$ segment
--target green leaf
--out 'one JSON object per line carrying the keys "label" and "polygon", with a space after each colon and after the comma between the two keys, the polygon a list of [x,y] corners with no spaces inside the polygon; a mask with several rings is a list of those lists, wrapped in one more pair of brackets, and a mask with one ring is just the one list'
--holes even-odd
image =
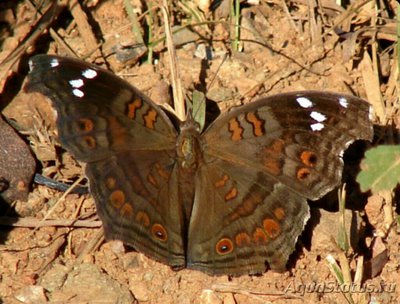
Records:
{"label": "green leaf", "polygon": [[350,247],[349,242],[348,234],[346,228],[345,217],[345,213],[346,197],[345,184],[339,192],[339,222],[340,222],[337,241],[338,246],[346,253],[348,252]]}
{"label": "green leaf", "polygon": [[192,100],[193,101],[192,108],[193,106],[192,111],[194,119],[200,126],[200,130],[203,130],[205,123],[206,107],[205,96],[202,92],[195,90],[193,91]]}
{"label": "green leaf", "polygon": [[366,152],[365,157],[361,164],[362,170],[357,177],[357,181],[360,185],[362,191],[370,190],[375,193],[385,190],[391,191],[400,181],[400,145],[381,145]]}
{"label": "green leaf", "polygon": [[327,258],[326,256],[326,261],[328,262],[328,266],[333,274],[334,274],[339,284],[342,285],[344,282],[344,277],[343,273],[341,269],[334,258],[331,254],[328,254]]}

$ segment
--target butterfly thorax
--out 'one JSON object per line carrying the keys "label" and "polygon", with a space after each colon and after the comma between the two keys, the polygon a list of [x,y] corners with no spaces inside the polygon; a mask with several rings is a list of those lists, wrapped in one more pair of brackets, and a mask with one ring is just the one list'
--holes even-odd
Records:
{"label": "butterfly thorax", "polygon": [[179,166],[180,169],[184,171],[192,172],[198,168],[198,166],[202,159],[202,154],[200,142],[200,138],[199,125],[193,120],[194,119],[190,117],[181,125],[180,132],[177,143],[177,151]]}
{"label": "butterfly thorax", "polygon": [[[180,133],[178,137],[176,148],[177,149],[179,177],[179,188],[182,195],[182,202],[181,200],[183,215],[183,226],[187,228],[189,224],[193,206],[195,191],[195,176],[202,159],[202,153],[200,140],[201,136],[200,135],[199,126],[189,114],[188,119],[180,125]],[[184,236],[185,243],[187,240],[187,236]]]}

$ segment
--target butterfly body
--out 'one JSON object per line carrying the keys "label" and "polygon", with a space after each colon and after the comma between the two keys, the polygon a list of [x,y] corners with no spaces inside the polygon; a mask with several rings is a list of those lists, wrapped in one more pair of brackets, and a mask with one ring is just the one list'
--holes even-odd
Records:
{"label": "butterfly body", "polygon": [[79,160],[87,163],[86,173],[107,238],[121,240],[147,255],[175,268],[187,267],[213,274],[243,274],[264,272],[267,263],[274,270],[282,271],[309,216],[307,199],[316,200],[340,183],[343,162],[340,156],[350,143],[358,139],[370,140],[372,136],[372,125],[369,119],[369,105],[359,98],[339,94],[313,91],[286,93],[264,98],[222,114],[202,133],[191,115],[176,128],[164,111],[136,88],[101,68],[77,60],[53,56],[38,55],[32,58],[28,90],[40,92],[51,99],[57,112],[57,125],[62,145]]}

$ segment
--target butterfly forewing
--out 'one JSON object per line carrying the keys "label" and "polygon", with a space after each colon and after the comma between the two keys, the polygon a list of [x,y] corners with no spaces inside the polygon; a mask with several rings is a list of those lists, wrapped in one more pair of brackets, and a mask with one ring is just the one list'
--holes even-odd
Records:
{"label": "butterfly forewing", "polygon": [[107,71],[96,66],[75,59],[53,56],[39,55],[30,59],[31,74],[27,88],[31,91],[37,91],[51,98],[57,111],[57,125],[61,142],[66,149],[72,152],[77,159],[87,162],[99,160],[118,152],[132,150],[175,150],[177,132],[164,112],[141,92],[126,82]]}
{"label": "butterfly forewing", "polygon": [[204,150],[206,155],[217,156],[226,160],[240,163],[244,166],[250,166],[264,172],[277,182],[280,182],[309,199],[318,199],[340,183],[343,162],[341,156],[350,143],[358,139],[371,140],[373,132],[371,123],[369,119],[370,108],[367,102],[356,97],[339,94],[314,91],[306,91],[281,94],[265,98],[235,109],[222,116],[213,123],[203,135],[205,146]]}

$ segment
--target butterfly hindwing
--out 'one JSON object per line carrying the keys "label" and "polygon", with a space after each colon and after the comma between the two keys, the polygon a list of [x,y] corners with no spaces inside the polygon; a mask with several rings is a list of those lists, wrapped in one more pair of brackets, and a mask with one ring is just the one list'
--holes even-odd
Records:
{"label": "butterfly hindwing", "polygon": [[271,269],[278,271],[284,271],[289,256],[293,250],[298,237],[309,217],[309,208],[305,198],[292,191],[282,183],[277,183],[266,174],[250,167],[227,162],[217,158],[199,170],[196,182],[196,193],[189,231],[188,260],[188,267],[201,270],[211,274],[223,274],[227,273],[236,275],[261,273],[265,271],[267,261]]}
{"label": "butterfly hindwing", "polygon": [[147,151],[136,151],[134,152],[126,152],[115,155],[105,160],[87,164],[86,173],[90,181],[90,188],[97,204],[97,211],[102,221],[107,239],[118,239],[150,257],[180,269],[185,265],[185,258],[184,245],[182,240],[183,230],[182,218],[179,217],[181,204],[178,192],[178,176],[175,161],[166,153]]}

